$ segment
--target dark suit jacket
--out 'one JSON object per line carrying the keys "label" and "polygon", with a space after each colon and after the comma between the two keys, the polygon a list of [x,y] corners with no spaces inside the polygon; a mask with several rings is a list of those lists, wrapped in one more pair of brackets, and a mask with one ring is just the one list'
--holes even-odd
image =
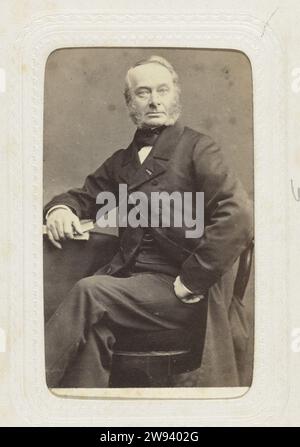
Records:
{"label": "dark suit jacket", "polygon": [[[111,191],[117,196],[119,183],[127,183],[129,193],[136,190],[142,191],[149,196],[152,191],[182,192],[204,192],[204,217],[205,225],[204,234],[198,238],[185,238],[185,231],[190,228],[182,227],[151,228],[154,236],[172,262],[178,262],[180,276],[184,284],[191,290],[208,296],[207,338],[202,361],[203,366],[199,386],[217,385],[209,379],[215,376],[219,377],[217,386],[238,385],[239,381],[231,333],[234,322],[230,320],[228,312],[231,305],[232,291],[225,292],[224,279],[236,260],[247,246],[253,237],[253,229],[252,206],[241,184],[224,158],[222,151],[208,136],[177,123],[173,126],[167,127],[159,136],[150,154],[142,165],[140,165],[134,140],[127,149],[122,149],[116,152],[109,158],[92,174],[87,177],[82,188],[73,189],[54,198],[45,208],[45,213],[53,206],[59,204],[67,205],[81,218],[95,218],[97,210],[96,199],[97,194],[102,191]],[[120,250],[107,267],[98,272],[115,275],[131,262],[141,242],[143,232],[129,227],[120,230]],[[239,314],[234,311],[233,316]]]}
{"label": "dark suit jacket", "polygon": [[[64,204],[73,209],[79,218],[95,218],[97,210],[96,197],[100,191],[110,191],[118,195],[118,184],[123,183],[128,184],[128,193],[138,190],[144,192],[149,198],[152,191],[171,193],[175,191],[183,192],[204,192],[204,209],[205,231],[201,238],[186,238],[186,227],[183,220],[183,227],[173,227],[171,215],[171,227],[152,228],[155,238],[170,258],[170,262],[176,260],[181,268],[180,275],[184,284],[195,293],[205,293],[234,263],[253,237],[252,230],[252,207],[241,184],[225,161],[222,152],[209,137],[178,123],[174,126],[167,127],[161,134],[155,144],[150,155],[143,164],[139,165],[134,141],[126,150],[121,149],[115,153],[100,167],[92,174],[88,176],[82,188],[73,189],[56,197],[45,207],[45,211],[57,204]],[[134,229],[126,228],[120,230],[120,252],[111,264],[109,273],[113,275],[131,261],[141,241],[142,233]]]}

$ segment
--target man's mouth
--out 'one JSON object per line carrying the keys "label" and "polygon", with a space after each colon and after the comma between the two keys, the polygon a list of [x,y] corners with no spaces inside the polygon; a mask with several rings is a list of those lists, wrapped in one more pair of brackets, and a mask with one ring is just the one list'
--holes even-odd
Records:
{"label": "man's mouth", "polygon": [[148,111],[147,116],[155,116],[165,114],[164,112],[149,112]]}

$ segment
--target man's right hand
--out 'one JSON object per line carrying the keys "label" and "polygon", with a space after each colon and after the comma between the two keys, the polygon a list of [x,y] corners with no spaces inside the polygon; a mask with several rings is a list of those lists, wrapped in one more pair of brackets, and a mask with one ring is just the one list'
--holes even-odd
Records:
{"label": "man's right hand", "polygon": [[62,245],[59,241],[67,239],[74,239],[74,229],[78,234],[83,234],[82,231],[79,219],[70,209],[61,208],[57,208],[52,211],[49,214],[46,222],[47,234],[50,241],[56,248],[62,249]]}

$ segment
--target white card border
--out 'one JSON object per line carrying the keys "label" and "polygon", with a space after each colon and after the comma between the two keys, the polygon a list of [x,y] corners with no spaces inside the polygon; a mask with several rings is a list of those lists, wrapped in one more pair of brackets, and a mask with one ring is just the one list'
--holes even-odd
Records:
{"label": "white card border", "polygon": [[[12,249],[9,280],[10,288],[10,376],[11,396],[17,411],[33,425],[133,425],[137,426],[166,425],[253,425],[276,418],[285,404],[288,393],[288,362],[286,273],[287,258],[285,220],[287,206],[286,189],[286,147],[284,109],[284,59],[280,44],[269,26],[251,16],[220,11],[215,13],[169,15],[148,13],[138,14],[114,14],[94,12],[80,13],[46,14],[35,18],[20,34],[12,50],[11,73],[7,91],[11,104],[9,118],[9,202],[10,241]],[[218,48],[241,50],[250,58],[253,72],[254,104],[255,191],[255,350],[254,380],[251,388],[243,397],[232,399],[115,399],[89,399],[57,398],[47,389],[44,378],[42,251],[41,226],[43,141],[43,95],[45,63],[50,53],[59,47],[127,46]],[[170,389],[170,398],[176,393],[175,389]]]}

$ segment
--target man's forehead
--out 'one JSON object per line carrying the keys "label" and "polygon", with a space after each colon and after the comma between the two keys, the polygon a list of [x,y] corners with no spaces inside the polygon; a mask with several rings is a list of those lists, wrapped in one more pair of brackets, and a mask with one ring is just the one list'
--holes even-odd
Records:
{"label": "man's forehead", "polygon": [[138,66],[131,69],[128,73],[130,82],[133,88],[139,85],[150,85],[160,83],[173,83],[172,75],[167,68],[159,64],[155,63],[150,63]]}

